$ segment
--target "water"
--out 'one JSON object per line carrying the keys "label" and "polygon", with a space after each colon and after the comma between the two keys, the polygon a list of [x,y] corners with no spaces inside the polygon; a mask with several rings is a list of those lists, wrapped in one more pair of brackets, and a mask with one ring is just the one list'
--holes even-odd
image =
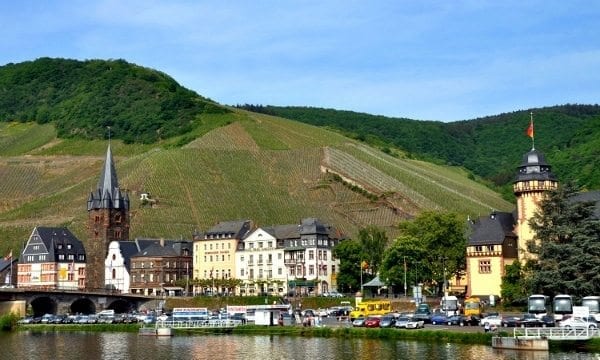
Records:
{"label": "water", "polygon": [[600,354],[579,353],[525,352],[495,350],[488,346],[421,342],[398,340],[350,339],[328,338],[311,338],[275,336],[208,335],[163,337],[143,336],[133,333],[108,333],[64,332],[34,333],[19,331],[0,334],[0,359],[21,360],[72,359],[87,360],[154,359],[189,360],[225,360],[229,359],[286,360],[316,359],[320,360],[383,359],[489,359],[509,360],[516,359],[532,360],[583,359],[600,359]]}

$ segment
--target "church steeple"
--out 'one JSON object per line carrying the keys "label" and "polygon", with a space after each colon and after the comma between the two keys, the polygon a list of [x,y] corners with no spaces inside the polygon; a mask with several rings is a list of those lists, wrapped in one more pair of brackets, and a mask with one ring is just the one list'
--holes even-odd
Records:
{"label": "church steeple", "polygon": [[129,240],[130,217],[129,212],[130,203],[128,194],[120,189],[111,147],[109,143],[96,189],[90,193],[87,203],[88,217],[87,227],[88,231],[88,265],[86,269],[86,286],[90,289],[103,289],[105,285],[105,268],[104,263],[110,242],[115,241]]}

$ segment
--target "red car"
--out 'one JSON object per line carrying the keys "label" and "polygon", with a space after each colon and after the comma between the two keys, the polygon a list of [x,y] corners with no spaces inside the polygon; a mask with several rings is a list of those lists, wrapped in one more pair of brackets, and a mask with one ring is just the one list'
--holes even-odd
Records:
{"label": "red car", "polygon": [[368,328],[378,328],[380,327],[380,323],[381,317],[371,316],[369,318],[368,316],[364,323],[364,326]]}

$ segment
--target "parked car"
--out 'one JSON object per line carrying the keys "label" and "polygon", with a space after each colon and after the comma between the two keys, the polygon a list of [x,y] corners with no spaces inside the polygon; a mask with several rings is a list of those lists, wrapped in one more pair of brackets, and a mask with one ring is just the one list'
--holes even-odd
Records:
{"label": "parked car", "polygon": [[521,317],[511,316],[507,317],[503,317],[501,322],[501,326],[504,327],[517,327],[517,325]]}
{"label": "parked car", "polygon": [[393,325],[397,328],[406,328],[407,323],[412,320],[411,319],[411,318],[407,316],[398,316],[400,317],[396,318],[395,325]]}
{"label": "parked car", "polygon": [[395,324],[395,316],[392,314],[389,314],[382,316],[380,322],[380,327],[383,328],[389,328],[394,326]]}
{"label": "parked car", "polygon": [[28,317],[24,317],[18,320],[18,324],[33,324],[34,322],[34,318],[31,316],[26,316]]}
{"label": "parked car", "polygon": [[366,318],[364,322],[364,326],[370,328],[376,328],[380,327],[381,317],[377,316],[370,316]]}
{"label": "parked car", "polygon": [[521,327],[542,327],[543,323],[541,319],[539,319],[533,314],[525,314],[518,320],[517,321],[516,326]]}
{"label": "parked car", "polygon": [[502,316],[495,314],[491,315],[491,314],[487,316],[481,319],[480,318],[479,324],[482,326],[486,326],[486,324],[489,328],[490,326],[494,326],[498,327],[502,325]]}
{"label": "parked car", "polygon": [[541,317],[542,327],[554,327],[556,326],[556,322],[553,316],[551,315],[546,315]]}
{"label": "parked car", "polygon": [[430,319],[432,325],[446,324],[448,321],[448,320],[447,316],[441,313],[437,313],[433,315],[432,315]]}
{"label": "parked car", "polygon": [[424,328],[424,321],[422,320],[418,320],[413,318],[409,318],[409,320],[406,324],[406,329],[415,329]]}
{"label": "parked car", "polygon": [[344,297],[342,296],[344,295],[336,291],[332,291],[330,292],[329,293],[329,297],[340,298]]}
{"label": "parked car", "polygon": [[352,321],[352,326],[355,327],[364,327],[364,325],[366,318],[362,316],[360,316],[358,317]]}
{"label": "parked car", "polygon": [[454,315],[449,317],[448,317],[447,321],[448,325],[453,325],[466,326],[464,325],[474,326],[478,325],[480,320],[479,318],[475,316]]}
{"label": "parked car", "polygon": [[595,321],[590,321],[591,319],[590,318],[586,319],[584,319],[577,317],[569,317],[569,318],[561,320],[558,325],[563,328],[582,328],[597,329],[599,324]]}
{"label": "parked car", "polygon": [[53,323],[52,322],[54,315],[52,314],[44,314],[42,317],[40,322],[43,324]]}

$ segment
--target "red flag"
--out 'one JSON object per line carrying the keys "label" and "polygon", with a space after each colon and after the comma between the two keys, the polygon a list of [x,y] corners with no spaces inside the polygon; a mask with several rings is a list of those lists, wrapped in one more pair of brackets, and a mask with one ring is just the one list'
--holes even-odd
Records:
{"label": "red flag", "polygon": [[534,136],[534,129],[533,120],[531,120],[530,124],[527,129],[526,131],[526,135],[531,138],[535,137]]}

